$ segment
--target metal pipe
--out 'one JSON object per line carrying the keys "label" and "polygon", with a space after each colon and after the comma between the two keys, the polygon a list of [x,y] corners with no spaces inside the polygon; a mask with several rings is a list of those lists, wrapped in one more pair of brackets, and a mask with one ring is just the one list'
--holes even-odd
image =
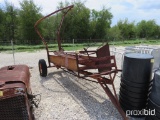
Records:
{"label": "metal pipe", "polygon": [[13,56],[14,66],[15,64],[15,60],[14,51],[14,47],[13,40],[11,40],[12,50]]}
{"label": "metal pipe", "polygon": [[68,12],[70,10],[75,6],[73,5],[63,8],[60,9],[55,11],[40,19],[35,23],[34,27],[37,33],[40,37],[42,40],[42,41],[44,44],[46,48],[46,49],[48,53],[48,47],[47,43],[44,38],[43,38],[41,33],[40,32],[37,27],[37,25],[45,19],[56,13],[66,9],[68,9],[67,12],[66,11],[61,20],[61,22],[59,26],[58,33],[57,31],[57,35],[58,47],[60,51],[61,47],[60,34],[60,30],[65,16]]}

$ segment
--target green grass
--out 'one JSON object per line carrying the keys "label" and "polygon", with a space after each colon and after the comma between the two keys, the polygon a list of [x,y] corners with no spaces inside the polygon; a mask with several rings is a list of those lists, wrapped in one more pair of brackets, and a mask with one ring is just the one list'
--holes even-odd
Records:
{"label": "green grass", "polygon": [[160,40],[126,40],[124,41],[120,41],[110,42],[111,45],[126,46],[137,45],[143,44],[142,45],[146,44],[144,45],[160,45]]}
{"label": "green grass", "polygon": [[[40,50],[45,49],[45,46],[43,45],[14,45],[14,50],[20,52],[26,52],[24,51],[30,52],[34,52],[36,50]],[[62,46],[64,49],[68,51],[75,50],[84,49],[82,48],[89,46],[86,44],[73,44],[75,45],[71,44],[62,44]],[[12,46],[0,46],[0,51],[12,51]],[[57,44],[49,44],[48,46],[49,50],[57,50],[58,48]]]}
{"label": "green grass", "polygon": [[[115,41],[109,42],[110,45],[123,46],[139,45],[141,44],[152,45],[160,45],[160,40],[128,40],[124,41]],[[17,52],[33,52],[39,50],[45,49],[45,46],[43,45],[14,45],[14,50]],[[88,47],[88,43],[83,43],[81,44],[62,44],[62,46],[65,50],[69,51],[74,50],[80,50],[84,48],[84,47]],[[12,51],[12,47],[11,45],[9,46],[4,46],[0,45],[0,51],[8,51],[6,52]],[[57,44],[49,44],[48,46],[49,50],[57,50],[58,48]],[[98,46],[99,46],[103,43],[98,43],[94,44],[91,44],[91,47]]]}

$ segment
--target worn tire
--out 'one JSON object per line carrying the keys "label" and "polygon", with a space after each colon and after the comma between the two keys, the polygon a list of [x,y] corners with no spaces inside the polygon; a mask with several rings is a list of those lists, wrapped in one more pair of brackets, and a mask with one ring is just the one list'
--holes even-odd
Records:
{"label": "worn tire", "polygon": [[40,76],[45,77],[47,76],[47,68],[46,61],[44,59],[40,59],[38,63]]}

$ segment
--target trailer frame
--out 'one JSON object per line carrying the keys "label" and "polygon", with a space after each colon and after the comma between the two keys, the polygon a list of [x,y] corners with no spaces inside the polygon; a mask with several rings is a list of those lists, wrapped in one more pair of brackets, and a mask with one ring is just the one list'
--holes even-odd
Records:
{"label": "trailer frame", "polygon": [[[35,24],[35,30],[42,40],[42,41],[45,46],[47,52],[48,62],[48,67],[44,59],[39,60],[39,63],[38,63],[40,75],[43,77],[47,77],[47,68],[54,67],[58,69],[60,68],[66,72],[68,72],[79,78],[82,78],[89,81],[95,82],[100,84],[100,85],[108,96],[123,118],[126,120],[128,119],[126,116],[125,112],[121,108],[115,88],[114,83],[115,78],[118,72],[122,71],[117,69],[116,60],[114,55],[110,55],[109,45],[107,44],[106,44],[95,50],[89,50],[85,48],[81,51],[75,52],[68,52],[64,51],[61,45],[60,28],[61,30],[62,24],[66,15],[74,6],[72,4],[71,6],[65,7],[55,11],[48,15],[38,20]],[[42,22],[45,19],[49,17],[54,14],[65,10],[66,10],[63,15],[57,32],[57,36],[58,50],[56,51],[49,51],[47,43],[38,29],[38,24]],[[107,85],[111,85],[113,89],[113,94],[111,91]],[[92,72],[93,69],[97,70],[97,72]],[[91,81],[90,77],[91,78],[93,79]]]}

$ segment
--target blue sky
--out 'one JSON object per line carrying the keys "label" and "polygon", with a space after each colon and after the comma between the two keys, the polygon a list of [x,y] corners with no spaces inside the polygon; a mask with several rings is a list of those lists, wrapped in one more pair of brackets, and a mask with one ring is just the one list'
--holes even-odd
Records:
{"label": "blue sky", "polygon": [[[110,12],[113,14],[112,25],[112,26],[116,24],[119,20],[124,20],[127,18],[130,22],[135,21],[136,23],[142,20],[152,20],[154,19],[159,26],[160,24],[160,0],[81,0],[82,2],[85,1],[86,8],[87,7],[91,9],[101,10],[104,5],[106,8],[110,8]],[[42,13],[45,15],[55,11],[57,6],[60,1],[65,2],[65,0],[33,0],[35,4],[41,7],[42,9]],[[19,8],[19,1],[23,1],[21,0],[8,0],[8,2],[10,2],[15,5],[14,6]],[[0,0],[0,5],[3,5],[4,1],[5,0]],[[71,2],[74,0],[68,0],[67,1]]]}

